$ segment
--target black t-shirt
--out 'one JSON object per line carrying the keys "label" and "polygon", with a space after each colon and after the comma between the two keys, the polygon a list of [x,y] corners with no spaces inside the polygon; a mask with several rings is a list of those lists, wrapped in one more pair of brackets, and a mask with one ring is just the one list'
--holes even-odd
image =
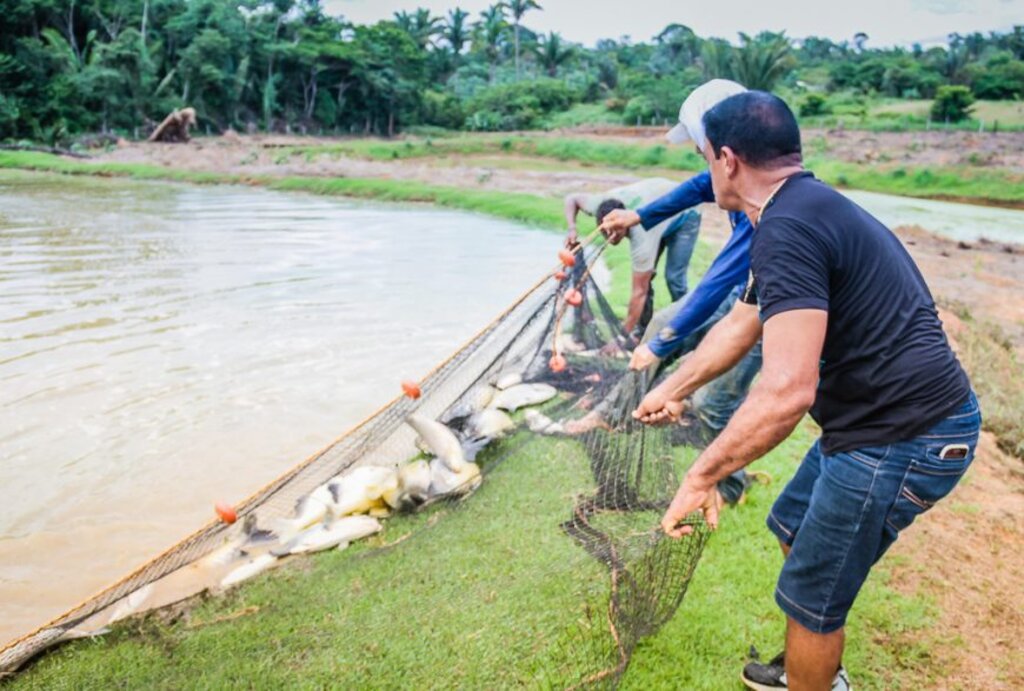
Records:
{"label": "black t-shirt", "polygon": [[944,335],[930,291],[909,254],[890,229],[845,197],[805,172],[789,178],[765,208],[751,244],[751,278],[742,300],[759,306],[762,322],[791,309],[820,309],[829,312],[817,396],[810,413],[823,429],[822,446],[826,454],[909,439],[929,429],[967,399],[971,385]]}

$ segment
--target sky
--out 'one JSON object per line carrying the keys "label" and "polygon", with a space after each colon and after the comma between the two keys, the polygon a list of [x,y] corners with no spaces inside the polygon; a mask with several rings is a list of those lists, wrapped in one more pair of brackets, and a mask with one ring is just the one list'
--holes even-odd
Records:
{"label": "sky", "polygon": [[[544,11],[533,11],[526,15],[523,23],[538,32],[557,31],[569,40],[591,46],[599,39],[629,36],[635,41],[648,41],[669,23],[686,24],[702,37],[721,37],[736,42],[737,32],[756,33],[762,30],[785,31],[792,39],[813,35],[827,37],[837,41],[851,39],[859,30],[869,34],[868,46],[881,47],[899,45],[943,43],[950,32],[1005,31],[1015,24],[1024,24],[1024,0],[715,0],[711,3],[682,0],[538,0]],[[355,23],[369,23],[391,17],[395,11],[426,7],[438,15],[458,6],[471,13],[473,19],[495,0],[323,0],[331,14],[341,14]]]}

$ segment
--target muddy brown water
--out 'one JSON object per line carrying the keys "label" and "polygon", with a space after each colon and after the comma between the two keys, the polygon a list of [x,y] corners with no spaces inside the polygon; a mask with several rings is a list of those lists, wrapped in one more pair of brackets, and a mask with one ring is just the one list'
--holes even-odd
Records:
{"label": "muddy brown water", "polygon": [[398,393],[400,380],[420,377],[483,326],[553,264],[560,237],[487,217],[424,207],[366,204],[247,188],[182,186],[24,175],[0,174],[0,503],[0,645],[45,622],[208,521],[215,501],[236,502],[323,446]]}

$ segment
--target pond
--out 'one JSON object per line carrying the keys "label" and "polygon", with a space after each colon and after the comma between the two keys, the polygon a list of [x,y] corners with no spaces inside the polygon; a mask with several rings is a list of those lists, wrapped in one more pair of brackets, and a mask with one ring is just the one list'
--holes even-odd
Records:
{"label": "pond", "polygon": [[1024,244],[1024,211],[959,203],[914,198],[860,191],[844,191],[843,193],[891,228],[909,225],[919,226],[929,231],[952,239],[973,242],[983,238],[998,242]]}
{"label": "pond", "polygon": [[322,447],[398,393],[400,380],[420,377],[481,328],[553,265],[561,237],[487,217],[420,206],[389,206],[238,187],[200,187],[2,173],[0,181],[0,493],[0,643],[50,619],[209,520],[214,501],[236,502]]}

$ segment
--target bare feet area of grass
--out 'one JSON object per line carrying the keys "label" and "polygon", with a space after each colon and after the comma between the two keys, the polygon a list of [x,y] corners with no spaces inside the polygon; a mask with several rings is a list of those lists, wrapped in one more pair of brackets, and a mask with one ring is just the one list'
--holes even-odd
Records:
{"label": "bare feet area of grass", "polygon": [[[923,593],[934,601],[938,613],[933,627],[885,642],[894,650],[912,647],[926,652],[899,681],[901,688],[985,689],[1024,688],[1024,654],[1019,641],[1024,623],[1024,462],[1000,451],[993,435],[986,434],[968,478],[954,493],[911,528],[892,552],[893,587],[904,594]],[[942,316],[982,397],[986,417],[1000,416],[1003,449],[1021,443],[1024,377],[1019,364],[1024,356],[1024,249],[995,243],[957,243],[914,226],[894,229],[918,263],[938,302],[952,308]],[[308,157],[283,154],[280,140],[249,138],[200,140],[188,145],[127,145],[102,157],[106,160],[248,175],[372,177],[557,197],[572,191],[605,189],[636,180],[652,171],[603,170],[570,164],[536,165],[536,159],[476,156],[373,161],[324,156]],[[1024,134],[813,132],[806,133],[807,142],[824,136],[830,155],[854,162],[870,162],[872,150],[914,164],[980,164],[1024,170]],[[707,205],[702,237],[718,247],[730,232],[724,213]],[[585,136],[654,141],[662,132],[619,128]],[[301,139],[288,139],[287,145],[301,144]],[[667,176],[684,177],[677,171]]]}

